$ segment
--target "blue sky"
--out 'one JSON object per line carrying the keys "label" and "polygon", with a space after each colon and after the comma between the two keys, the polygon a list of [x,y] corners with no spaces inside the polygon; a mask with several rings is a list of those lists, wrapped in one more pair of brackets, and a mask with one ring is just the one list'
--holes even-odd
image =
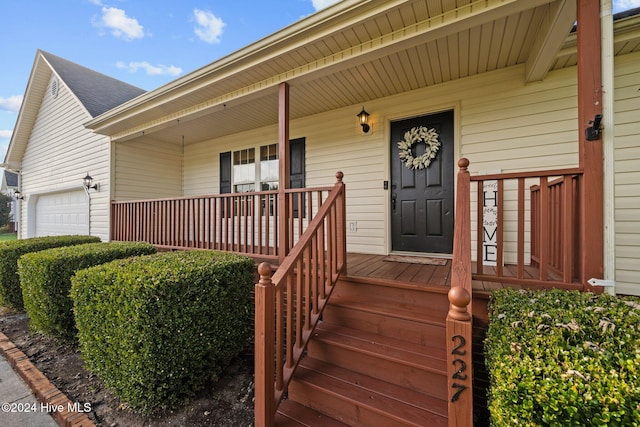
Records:
{"label": "blue sky", "polygon": [[[229,54],[339,0],[69,0],[3,0],[0,24],[0,162],[3,160],[17,117],[37,49],[41,49],[144,89],[151,90]],[[614,12],[640,6],[640,0],[614,0]]]}
{"label": "blue sky", "polygon": [[2,0],[0,24],[0,164],[3,160],[15,124],[37,49],[41,49],[97,71],[147,90],[153,89],[195,70],[291,24],[339,0],[75,0]]}

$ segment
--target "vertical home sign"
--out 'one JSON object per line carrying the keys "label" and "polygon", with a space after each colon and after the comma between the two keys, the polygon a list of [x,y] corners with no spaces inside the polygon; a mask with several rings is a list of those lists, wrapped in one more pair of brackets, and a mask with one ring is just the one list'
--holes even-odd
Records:
{"label": "vertical home sign", "polygon": [[483,251],[482,256],[484,265],[492,266],[496,266],[497,262],[497,254],[498,200],[498,184],[496,180],[483,181],[483,234],[483,243],[482,247]]}

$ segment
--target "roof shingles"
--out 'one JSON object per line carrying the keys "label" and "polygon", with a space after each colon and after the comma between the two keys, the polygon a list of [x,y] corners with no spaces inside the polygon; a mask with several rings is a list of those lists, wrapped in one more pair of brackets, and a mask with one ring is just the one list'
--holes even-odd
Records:
{"label": "roof shingles", "polygon": [[77,97],[91,115],[95,117],[132,99],[144,93],[144,90],[87,68],[47,52],[41,51],[42,54],[63,81]]}

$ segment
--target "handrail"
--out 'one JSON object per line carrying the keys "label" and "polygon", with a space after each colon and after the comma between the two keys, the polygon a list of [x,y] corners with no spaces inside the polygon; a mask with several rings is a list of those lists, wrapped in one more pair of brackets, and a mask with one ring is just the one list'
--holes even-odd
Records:
{"label": "handrail", "polygon": [[260,279],[255,289],[255,427],[269,427],[274,425],[276,410],[286,390],[341,273],[346,270],[346,248],[345,189],[342,172],[338,172],[336,184],[298,241],[271,278],[271,265],[263,262],[258,268]]}
{"label": "handrail", "polygon": [[487,180],[506,179],[529,178],[561,176],[562,175],[572,175],[581,174],[584,172],[582,168],[563,168],[565,169],[560,169],[528,171],[512,172],[491,174],[477,175],[470,176],[470,181],[480,181]]}
{"label": "handrail", "polygon": [[458,163],[459,169],[457,180],[455,215],[454,244],[451,268],[451,288],[448,295],[450,306],[446,321],[448,381],[448,423],[450,427],[465,427],[473,425],[473,395],[472,386],[473,382],[472,361],[472,277],[471,250],[470,176],[468,170],[469,161],[465,158],[461,158]]}

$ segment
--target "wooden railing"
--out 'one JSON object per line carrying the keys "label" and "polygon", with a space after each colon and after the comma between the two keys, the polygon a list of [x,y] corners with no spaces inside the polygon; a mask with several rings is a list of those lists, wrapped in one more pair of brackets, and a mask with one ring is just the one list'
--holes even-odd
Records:
{"label": "wooden railing", "polygon": [[579,199],[581,179],[581,175],[566,175],[546,183],[547,192],[543,190],[545,184],[531,186],[531,255],[532,263],[542,269],[547,266],[555,276],[562,277],[564,282],[569,282],[580,277],[581,267],[581,261],[577,247],[579,243],[576,238],[580,231]]}
{"label": "wooden railing", "polygon": [[[471,176],[471,181],[476,183],[477,199],[476,216],[477,230],[475,254],[476,266],[472,279],[477,280],[538,287],[557,287],[569,289],[582,289],[582,285],[573,282],[579,276],[580,268],[579,220],[580,216],[579,189],[583,170],[576,168],[566,169]],[[496,219],[497,227],[489,236],[484,226],[484,208],[488,199],[495,199],[497,211]],[[526,240],[526,197],[525,184],[530,185],[530,238]],[[488,266],[486,262],[486,241],[489,237],[495,237],[495,247],[491,248],[495,265]],[[484,195],[484,185],[487,181],[495,183],[495,195]],[[505,197],[506,190],[515,195],[509,199]],[[509,212],[510,221],[505,221],[505,212]],[[509,234],[509,249],[504,241]],[[510,259],[506,260],[508,252]]]}
{"label": "wooden railing", "polygon": [[276,410],[286,390],[339,276],[346,269],[345,187],[342,182],[343,174],[338,172],[335,186],[296,244],[271,278],[272,267],[266,262],[259,265],[260,280],[255,289],[255,426],[274,426]]}
{"label": "wooden railing", "polygon": [[[223,250],[256,255],[266,259],[277,259],[278,237],[278,191],[258,192],[179,197],[149,200],[117,201],[112,202],[112,222],[111,241],[145,241],[164,248],[177,249],[194,248]],[[287,189],[283,192],[288,201],[289,211],[287,215],[289,249],[295,244],[313,218],[315,212],[320,208],[332,187]]]}
{"label": "wooden railing", "polygon": [[455,215],[454,243],[451,272],[451,288],[448,294],[450,306],[446,321],[448,381],[448,422],[450,427],[465,427],[473,425],[473,397],[472,386],[473,382],[472,361],[472,280],[471,245],[470,183],[470,176],[468,170],[469,161],[463,157],[458,163],[459,169],[457,180]]}

